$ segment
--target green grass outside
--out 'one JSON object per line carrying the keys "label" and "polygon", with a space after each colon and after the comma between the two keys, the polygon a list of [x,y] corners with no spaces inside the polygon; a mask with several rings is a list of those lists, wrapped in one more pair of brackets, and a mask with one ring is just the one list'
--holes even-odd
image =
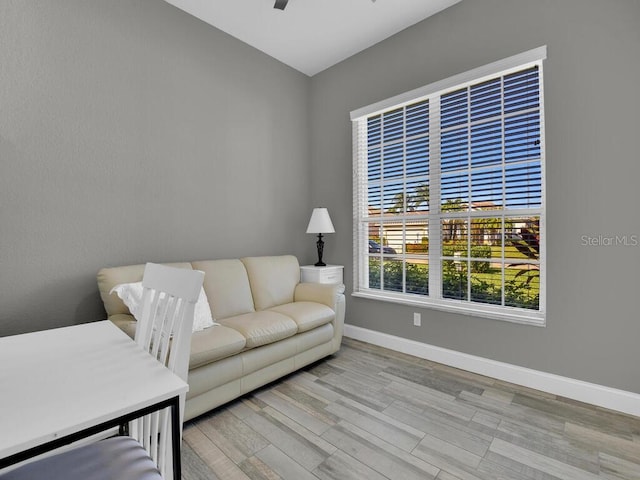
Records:
{"label": "green grass outside", "polygon": [[[518,251],[513,245],[505,246],[505,258],[512,259],[527,259],[529,258],[519,251]],[[491,252],[492,258],[500,258],[502,255],[502,247],[498,246],[491,246]]]}

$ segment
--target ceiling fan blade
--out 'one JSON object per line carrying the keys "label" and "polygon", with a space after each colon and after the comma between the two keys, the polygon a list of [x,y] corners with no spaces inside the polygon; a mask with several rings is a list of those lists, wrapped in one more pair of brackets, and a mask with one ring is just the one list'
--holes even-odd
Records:
{"label": "ceiling fan blade", "polygon": [[275,3],[274,8],[282,10],[284,10],[288,2],[288,0],[276,0]]}

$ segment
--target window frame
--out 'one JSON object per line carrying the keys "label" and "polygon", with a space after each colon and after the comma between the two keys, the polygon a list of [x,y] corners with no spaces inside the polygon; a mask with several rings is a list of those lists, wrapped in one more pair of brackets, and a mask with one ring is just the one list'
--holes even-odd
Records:
{"label": "window frame", "polygon": [[[351,112],[353,149],[353,296],[445,311],[536,326],[546,326],[546,212],[545,145],[543,61],[546,57],[546,45],[538,48],[486,65],[364,107]],[[539,216],[539,302],[537,310],[461,300],[442,298],[442,266],[445,260],[441,258],[442,247],[440,225],[443,216],[440,206],[440,140],[433,142],[434,135],[439,135],[440,121],[440,98],[445,94],[498,77],[502,77],[534,66],[538,66],[539,84],[540,160],[541,178],[540,207],[513,210],[503,207],[499,210],[500,217]],[[424,214],[411,217],[427,221],[429,226],[429,295],[410,294],[363,287],[368,284],[369,253],[368,248],[369,234],[364,232],[364,228],[375,221],[368,213],[368,155],[366,131],[368,118],[425,100],[429,100],[430,120],[438,118],[437,132],[429,134],[429,171],[430,209]],[[467,210],[458,215],[462,218],[487,217],[488,210],[480,211]],[[400,255],[405,261],[413,257],[405,251]],[[406,212],[398,216],[398,220],[407,220]],[[403,267],[403,286],[406,286],[405,271]],[[505,263],[504,254],[497,261]],[[381,265],[384,256],[381,250]],[[452,215],[448,213],[444,215],[448,218]],[[441,296],[431,296],[436,292]],[[435,157],[438,161],[432,162]]]}

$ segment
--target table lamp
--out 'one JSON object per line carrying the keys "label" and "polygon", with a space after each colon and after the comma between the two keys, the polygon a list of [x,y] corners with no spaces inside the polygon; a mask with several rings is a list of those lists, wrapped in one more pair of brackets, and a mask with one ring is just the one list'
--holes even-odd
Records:
{"label": "table lamp", "polygon": [[322,233],[336,233],[327,209],[328,208],[314,208],[308,225],[306,233],[318,234],[317,248],[318,254],[318,261],[314,266],[326,266],[322,259],[324,243],[322,239]]}

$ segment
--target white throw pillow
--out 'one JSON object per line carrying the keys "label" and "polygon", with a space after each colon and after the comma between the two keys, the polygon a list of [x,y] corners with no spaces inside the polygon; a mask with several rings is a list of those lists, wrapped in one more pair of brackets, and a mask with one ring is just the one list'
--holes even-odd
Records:
{"label": "white throw pillow", "polygon": [[[142,297],[143,291],[142,282],[136,282],[134,283],[127,283],[114,286],[110,292],[111,295],[114,291],[128,308],[131,314],[139,321],[142,313]],[[197,302],[195,306],[195,315],[193,327],[193,332],[199,331],[217,324],[213,320],[209,303],[207,297],[203,288],[201,288],[200,294]]]}

